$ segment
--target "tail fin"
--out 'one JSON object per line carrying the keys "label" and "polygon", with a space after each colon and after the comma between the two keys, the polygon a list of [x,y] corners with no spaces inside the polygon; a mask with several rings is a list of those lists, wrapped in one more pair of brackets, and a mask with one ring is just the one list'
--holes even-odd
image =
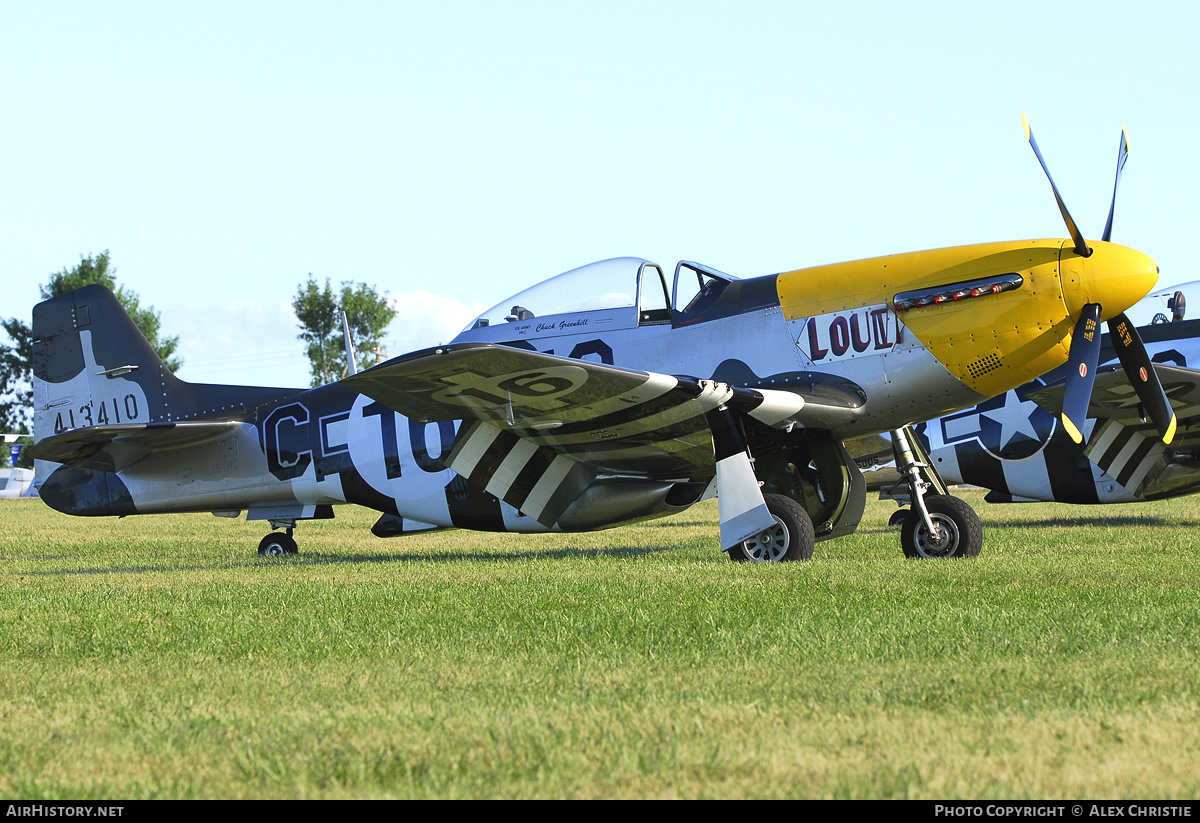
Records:
{"label": "tail fin", "polygon": [[27,452],[36,460],[35,483],[43,500],[57,510],[76,515],[123,515],[139,513],[138,502],[120,473],[152,454],[165,454],[227,437],[254,418],[254,408],[297,393],[296,389],[191,384],[174,377],[110,290],[100,285],[92,285],[38,304],[33,311],[34,443]]}
{"label": "tail fin", "polygon": [[90,285],[76,291],[53,298],[33,307],[33,330],[34,442],[64,431],[98,425],[157,422],[169,419],[166,384],[173,376],[110,290],[100,285]]}
{"label": "tail fin", "polygon": [[96,284],[53,298],[33,307],[34,443],[64,432],[97,426],[143,425],[202,420],[235,420],[244,416],[247,409],[297,391],[288,389],[191,384],[175,378],[108,287]]}

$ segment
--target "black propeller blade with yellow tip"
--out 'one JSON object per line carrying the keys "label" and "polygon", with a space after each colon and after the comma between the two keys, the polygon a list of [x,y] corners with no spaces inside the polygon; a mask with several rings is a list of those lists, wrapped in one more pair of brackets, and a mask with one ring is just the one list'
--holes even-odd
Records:
{"label": "black propeller blade with yellow tip", "polygon": [[1177,419],[1136,328],[1124,313],[1108,321],[1110,337],[1125,373],[1138,394],[1144,416],[1151,421],[1162,437],[1164,444],[1170,444],[1173,440],[1177,426]]}
{"label": "black propeller blade with yellow tip", "polygon": [[1101,347],[1100,321],[1101,307],[1096,303],[1090,303],[1085,306],[1073,332],[1069,352],[1068,364],[1069,372],[1065,388],[1061,418],[1064,427],[1075,443],[1082,443],[1082,431],[1089,404]]}
{"label": "black propeller blade with yellow tip", "polygon": [[[1090,302],[1083,305],[1072,335],[1068,358],[1068,367],[1062,413],[1062,424],[1075,443],[1082,443],[1082,432],[1093,387],[1100,346],[1099,324],[1103,307],[1100,303]],[[1108,328],[1119,360],[1138,396],[1143,412],[1159,432],[1164,443],[1171,444],[1177,427],[1176,417],[1135,327],[1123,311],[1108,320]],[[1030,128],[1027,117],[1023,113],[1023,124],[1027,138],[1052,187],[1058,206],[1074,244],[1074,253],[1086,259],[1093,254],[1071,216],[1055,184]],[[1102,239],[1106,244],[1110,241],[1118,185],[1128,154],[1128,133],[1123,127],[1121,137],[1112,200]]]}
{"label": "black propeller blade with yellow tip", "polygon": [[[1135,327],[1125,314],[1121,313],[1108,321],[1110,336],[1123,368],[1136,391],[1145,414],[1162,436],[1163,442],[1168,444],[1172,442],[1177,426],[1177,419],[1149,358]],[[1129,151],[1128,131],[1123,127],[1120,141],[1113,196],[1102,239],[1106,242],[1110,241],[1114,216],[1117,189]]]}

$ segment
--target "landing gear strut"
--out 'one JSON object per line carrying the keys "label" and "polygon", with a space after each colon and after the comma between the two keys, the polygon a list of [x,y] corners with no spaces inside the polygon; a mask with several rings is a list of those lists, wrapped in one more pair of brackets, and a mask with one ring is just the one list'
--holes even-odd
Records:
{"label": "landing gear strut", "polygon": [[[909,426],[891,432],[897,470],[908,483],[912,504],[901,523],[901,546],[907,558],[953,558],[978,556],[982,547],[982,528],[977,515],[967,503],[946,493],[946,488],[929,464],[919,459],[916,453],[916,435]],[[932,480],[926,479],[923,469]],[[897,518],[893,515],[893,525]]]}
{"label": "landing gear strut", "polygon": [[295,521],[270,521],[272,528],[285,528],[285,533],[273,532],[265,536],[260,542],[258,548],[258,553],[262,555],[275,556],[298,553],[298,546],[293,537]]}

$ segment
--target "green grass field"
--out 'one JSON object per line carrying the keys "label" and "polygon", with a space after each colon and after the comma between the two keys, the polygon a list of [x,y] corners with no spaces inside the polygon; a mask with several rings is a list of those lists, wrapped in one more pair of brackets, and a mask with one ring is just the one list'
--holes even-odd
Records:
{"label": "green grass field", "polygon": [[895,505],[871,501],[858,534],[818,545],[813,562],[766,567],[729,562],[718,552],[715,505],[704,504],[670,520],[591,534],[525,537],[455,531],[384,540],[370,536],[371,511],[343,506],[335,520],[301,524],[299,557],[260,558],[254,549],[266,526],[199,514],[90,520],[59,515],[37,500],[0,501],[0,795],[11,799],[266,798],[657,798],[1196,799],[1200,793],[1200,497],[1133,506],[987,505],[978,492],[963,492],[985,522],[983,555],[960,561],[905,561],[887,519]]}

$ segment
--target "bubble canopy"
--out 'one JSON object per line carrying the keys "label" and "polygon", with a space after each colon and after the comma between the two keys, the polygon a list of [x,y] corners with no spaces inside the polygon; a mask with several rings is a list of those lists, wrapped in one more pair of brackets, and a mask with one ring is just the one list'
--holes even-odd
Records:
{"label": "bubble canopy", "polygon": [[508,298],[477,317],[463,331],[536,317],[635,306],[637,298],[638,273],[643,265],[654,265],[645,259],[633,257],[622,257],[595,262],[566,272],[544,281]]}

